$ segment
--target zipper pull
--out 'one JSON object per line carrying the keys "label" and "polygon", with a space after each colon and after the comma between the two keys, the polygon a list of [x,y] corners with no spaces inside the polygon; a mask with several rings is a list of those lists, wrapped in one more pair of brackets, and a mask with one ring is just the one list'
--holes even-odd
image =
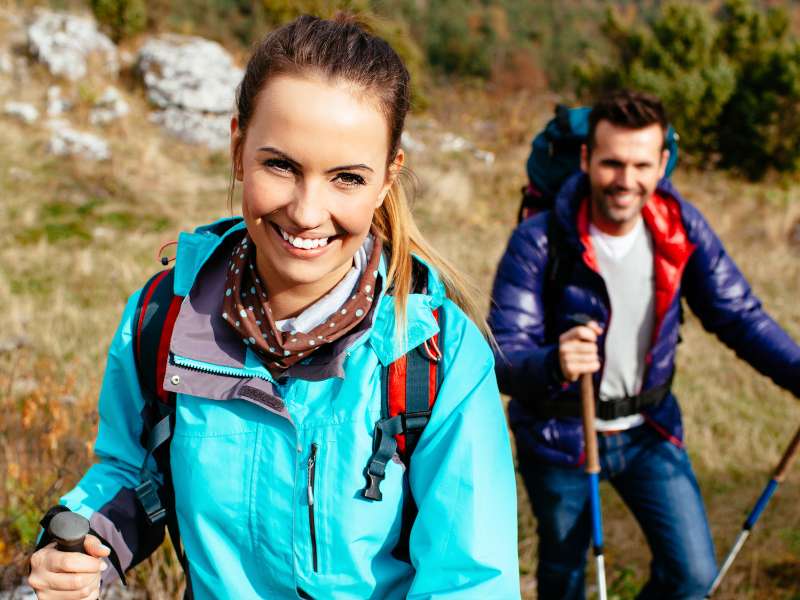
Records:
{"label": "zipper pull", "polygon": [[314,480],[316,459],[318,448],[318,444],[312,442],[311,449],[307,464],[308,468],[307,491],[308,506],[314,506]]}

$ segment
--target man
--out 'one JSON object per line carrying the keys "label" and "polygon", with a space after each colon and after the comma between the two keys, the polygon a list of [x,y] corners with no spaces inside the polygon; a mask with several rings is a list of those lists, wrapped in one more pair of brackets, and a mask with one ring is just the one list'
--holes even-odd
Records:
{"label": "man", "polygon": [[602,99],[591,111],[588,142],[581,150],[581,172],[567,180],[558,194],[554,209],[523,222],[513,234],[497,271],[489,321],[498,343],[497,372],[501,390],[513,397],[508,410],[517,442],[519,466],[538,522],[539,544],[538,587],[540,599],[584,599],[584,571],[590,532],[588,485],[582,468],[584,447],[577,380],[583,374],[592,372],[598,403],[598,438],[602,475],[613,485],[639,521],[653,553],[650,578],[639,598],[703,598],[716,572],[714,549],[699,488],[682,442],[682,425],[678,404],[670,391],[683,297],[705,326],[753,367],[793,393],[800,396],[800,348],[762,309],[759,301],[703,216],[662,179],[669,155],[663,144],[668,121],[659,99],[645,94],[621,90]]}

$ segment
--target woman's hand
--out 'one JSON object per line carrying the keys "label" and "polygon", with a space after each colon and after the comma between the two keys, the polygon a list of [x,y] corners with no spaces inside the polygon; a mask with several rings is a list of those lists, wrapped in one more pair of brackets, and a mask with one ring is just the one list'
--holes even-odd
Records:
{"label": "woman's hand", "polygon": [[39,600],[96,600],[99,596],[101,574],[109,565],[101,559],[110,555],[110,550],[93,535],[87,535],[84,542],[85,554],[76,552],[62,552],[55,549],[55,542],[35,552],[30,558],[31,572],[28,578],[28,583],[35,591]]}
{"label": "woman's hand", "polygon": [[583,373],[594,373],[600,369],[600,364],[597,345],[597,338],[603,331],[596,322],[591,321],[585,325],[579,325],[568,330],[559,336],[559,364],[565,380],[574,383]]}

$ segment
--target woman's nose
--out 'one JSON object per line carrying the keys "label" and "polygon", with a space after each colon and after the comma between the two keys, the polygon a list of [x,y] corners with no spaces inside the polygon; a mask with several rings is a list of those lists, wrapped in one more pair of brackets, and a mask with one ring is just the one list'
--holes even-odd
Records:
{"label": "woman's nose", "polygon": [[323,190],[315,182],[305,180],[298,183],[294,190],[292,198],[287,208],[287,215],[299,229],[313,229],[324,223],[327,215]]}

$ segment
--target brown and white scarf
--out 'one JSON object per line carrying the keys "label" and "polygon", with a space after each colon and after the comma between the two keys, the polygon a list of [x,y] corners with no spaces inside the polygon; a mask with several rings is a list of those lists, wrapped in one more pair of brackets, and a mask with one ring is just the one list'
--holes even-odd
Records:
{"label": "brown and white scarf", "polygon": [[341,337],[354,328],[369,312],[374,296],[382,245],[379,240],[375,239],[365,268],[347,300],[319,324],[307,332],[292,330],[282,332],[276,324],[269,304],[268,291],[255,266],[256,248],[248,233],[233,249],[227,273],[222,317],[256,353],[273,376],[277,376],[293,365],[307,357],[318,348]]}

